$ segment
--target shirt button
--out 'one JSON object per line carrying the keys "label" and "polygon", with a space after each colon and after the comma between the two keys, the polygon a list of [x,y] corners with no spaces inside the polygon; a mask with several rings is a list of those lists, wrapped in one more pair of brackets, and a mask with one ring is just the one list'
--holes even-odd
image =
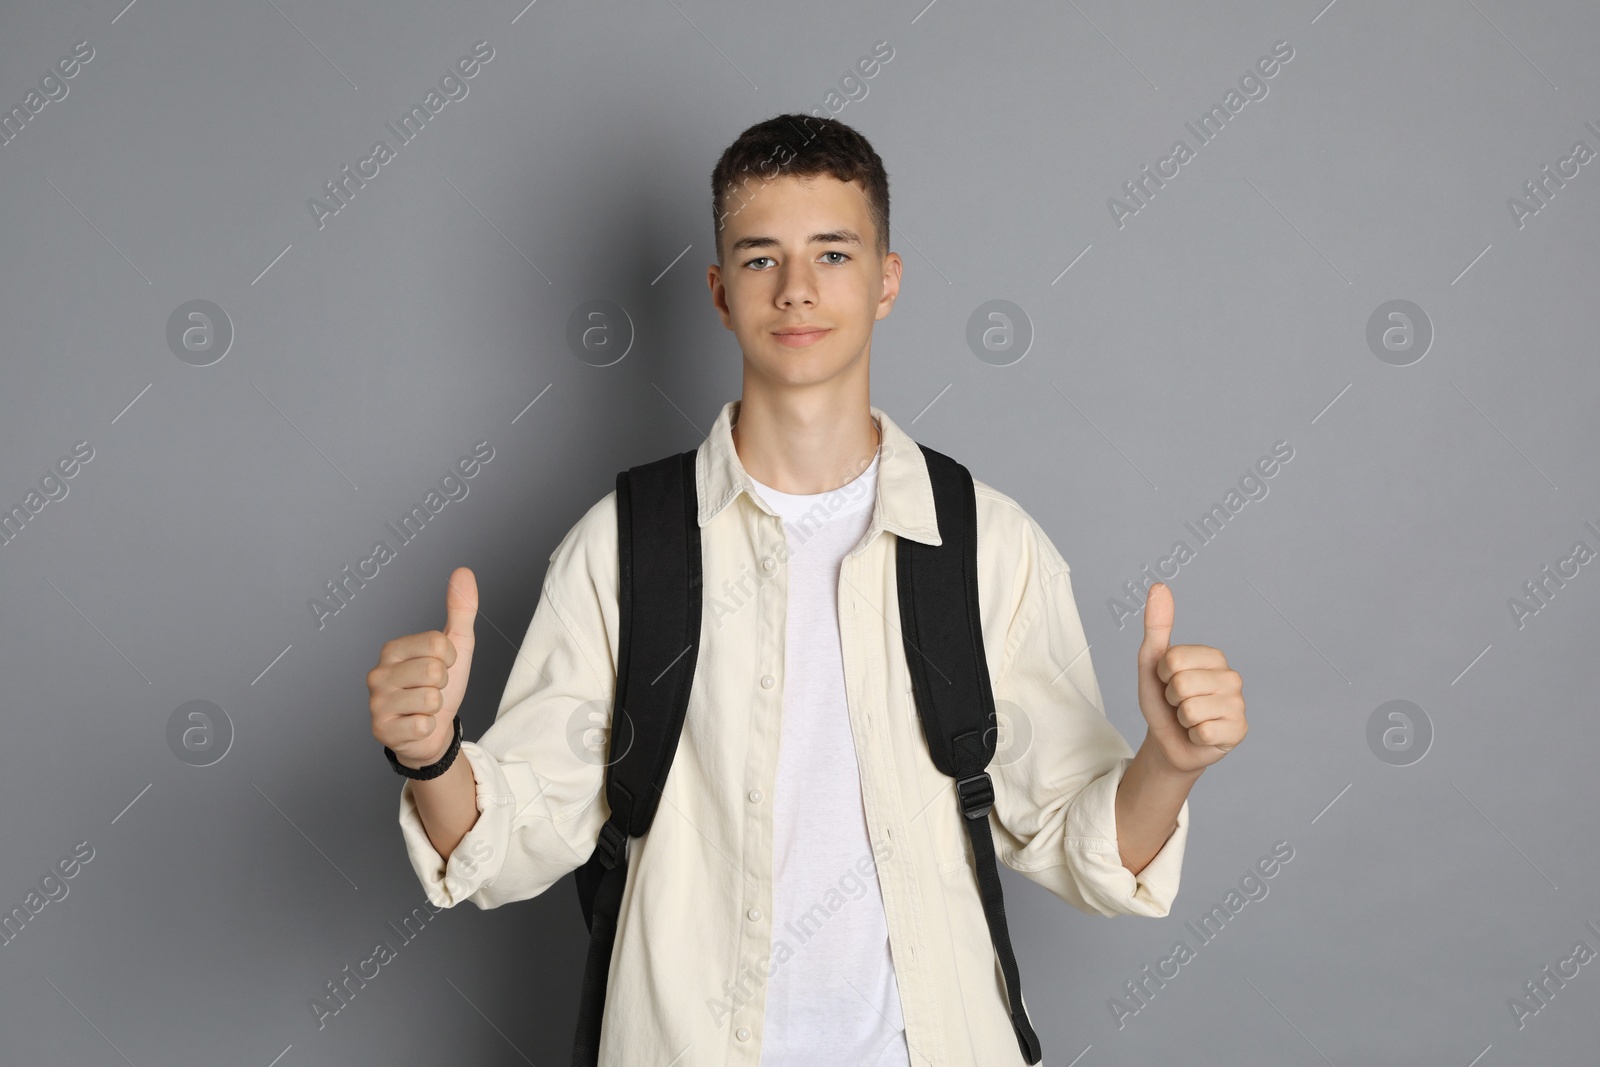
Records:
{"label": "shirt button", "polygon": [[748,798],[751,803],[759,803],[762,798],[762,792],[758,789],[751,789],[748,794]]}
{"label": "shirt button", "polygon": [[772,688],[775,684],[775,678],[769,674],[763,676],[760,681],[761,687],[768,689]]}
{"label": "shirt button", "polygon": [[741,1041],[747,1041],[750,1036],[750,1030],[746,1027],[740,1027],[736,1032],[737,1039]]}
{"label": "shirt button", "polygon": [[762,915],[758,908],[752,907],[747,912],[747,917],[752,921],[758,921]]}
{"label": "shirt button", "polygon": [[776,561],[771,557],[765,557],[762,561],[762,568],[770,572],[776,568]]}

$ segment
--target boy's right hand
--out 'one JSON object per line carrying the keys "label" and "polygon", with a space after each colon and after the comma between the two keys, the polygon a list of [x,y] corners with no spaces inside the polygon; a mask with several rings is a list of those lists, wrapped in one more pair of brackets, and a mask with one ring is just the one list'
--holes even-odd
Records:
{"label": "boy's right hand", "polygon": [[377,665],[367,676],[373,736],[393,751],[401,764],[413,768],[424,767],[441,759],[454,740],[454,721],[466,690],[475,641],[473,627],[478,607],[478,591],[472,570],[459,566],[450,576],[446,599],[447,617],[445,628],[400,637],[383,644]]}

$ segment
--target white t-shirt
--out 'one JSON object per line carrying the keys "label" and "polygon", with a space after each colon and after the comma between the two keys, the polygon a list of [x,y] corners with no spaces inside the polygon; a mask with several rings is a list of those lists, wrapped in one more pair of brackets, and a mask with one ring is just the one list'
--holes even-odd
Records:
{"label": "white t-shirt", "polygon": [[[789,551],[784,693],[774,807],[773,948],[776,974],[768,978],[760,1067],[909,1067],[909,1054],[875,862],[868,834],[846,697],[837,607],[841,560],[867,531],[876,497],[878,455],[866,469],[848,484],[827,493],[794,495],[754,482],[757,493],[784,519]],[[779,940],[786,943],[794,955],[777,964]]]}

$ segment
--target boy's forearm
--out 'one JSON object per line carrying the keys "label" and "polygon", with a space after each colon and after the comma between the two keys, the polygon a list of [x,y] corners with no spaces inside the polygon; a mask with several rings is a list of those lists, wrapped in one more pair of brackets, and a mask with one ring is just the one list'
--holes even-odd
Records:
{"label": "boy's forearm", "polygon": [[447,860],[479,817],[476,801],[476,780],[469,760],[460,753],[443,775],[427,780],[409,780],[408,785],[429,839],[442,858]]}
{"label": "boy's forearm", "polygon": [[1124,866],[1136,876],[1160,850],[1177,826],[1177,816],[1201,770],[1186,772],[1176,771],[1162,761],[1148,735],[1121,778],[1115,802],[1119,854]]}

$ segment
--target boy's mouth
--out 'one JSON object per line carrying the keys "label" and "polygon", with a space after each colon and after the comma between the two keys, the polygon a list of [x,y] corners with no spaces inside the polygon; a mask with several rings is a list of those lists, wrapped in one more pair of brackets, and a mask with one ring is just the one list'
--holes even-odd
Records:
{"label": "boy's mouth", "polygon": [[829,333],[830,329],[819,327],[785,327],[774,331],[774,335],[779,343],[789,347],[803,347],[811,345]]}

